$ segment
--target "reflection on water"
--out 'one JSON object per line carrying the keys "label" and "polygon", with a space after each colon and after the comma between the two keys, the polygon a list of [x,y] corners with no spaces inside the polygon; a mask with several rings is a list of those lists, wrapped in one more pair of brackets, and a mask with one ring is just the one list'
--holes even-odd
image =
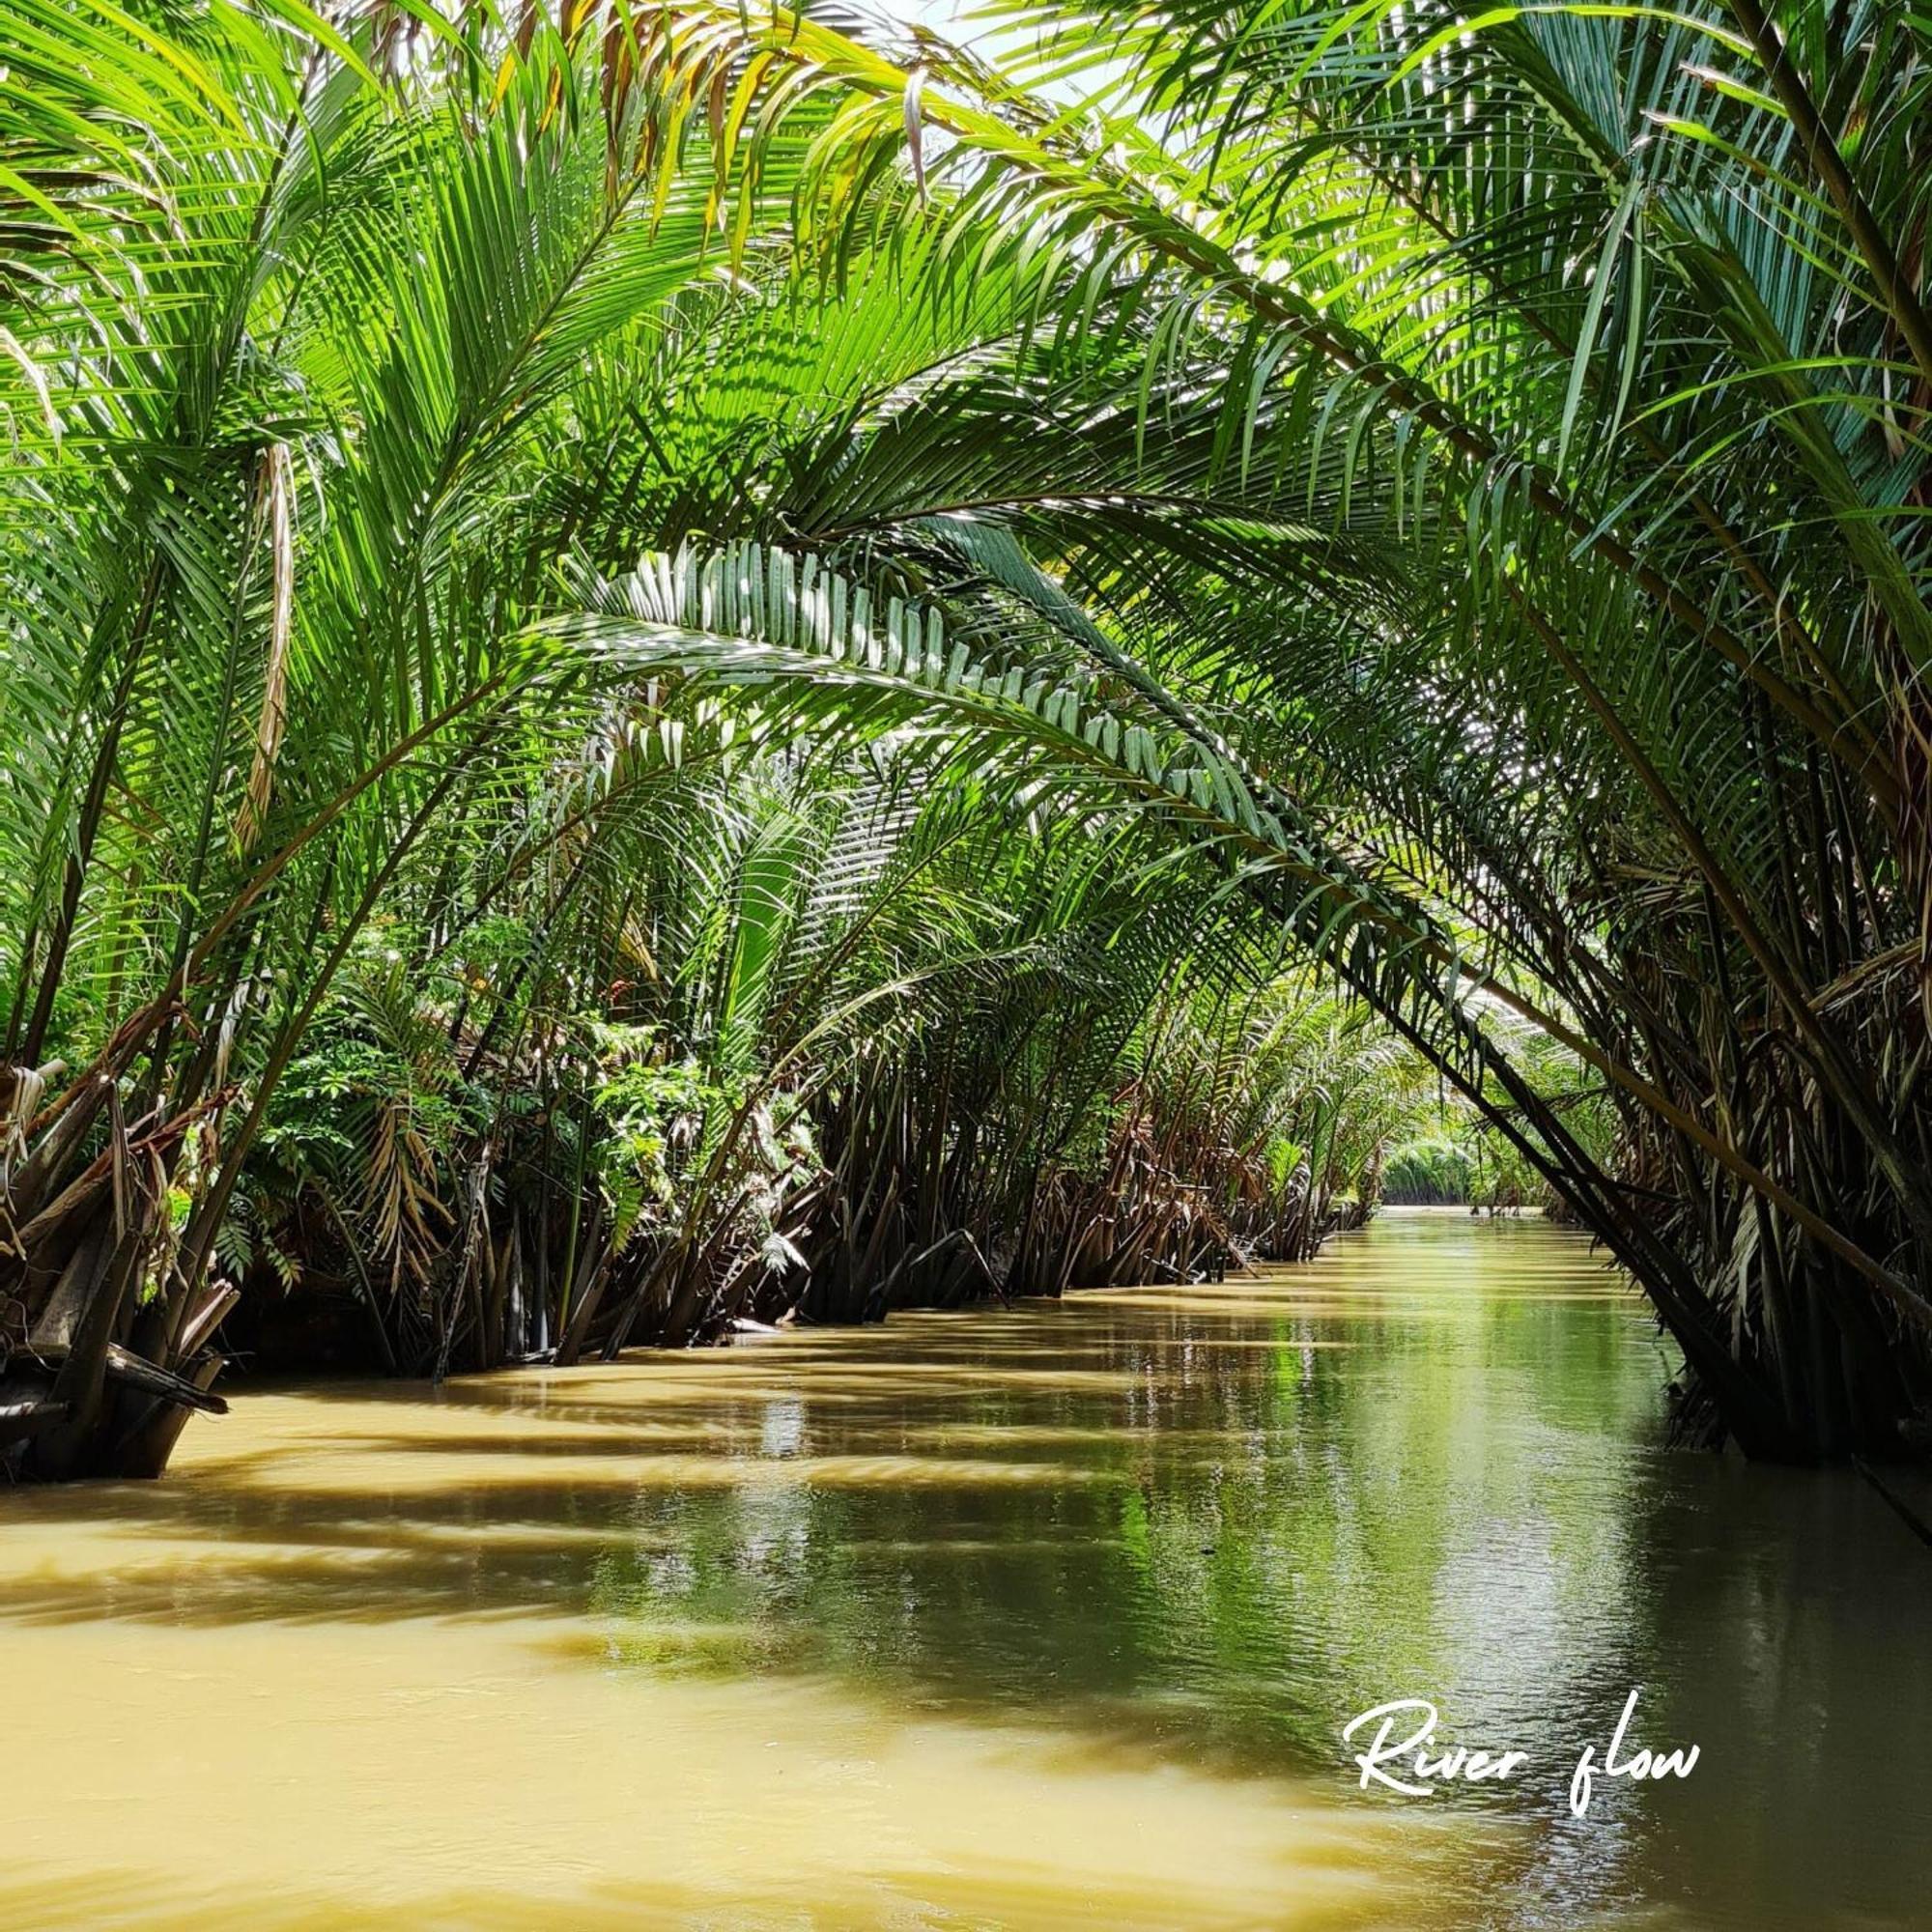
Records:
{"label": "reflection on water", "polygon": [[[1932,1909],[1932,1818],[1899,1763],[1932,1728],[1932,1652],[1919,1635],[1932,1558],[1857,1478],[1757,1470],[1661,1445],[1662,1352],[1640,1308],[1564,1233],[1393,1214],[1310,1265],[1205,1290],[1124,1292],[546,1376],[253,1396],[190,1435],[167,1483],[0,1496],[0,1649],[14,1774],[0,1828],[0,1923],[51,1924],[634,1926],[1924,1925]],[[1516,1782],[1418,1801],[1357,1792],[1338,1732],[1355,1711],[1405,1694],[1435,1700],[1453,1738],[1532,1754]],[[1563,1803],[1579,1747],[1605,1741],[1632,1685],[1642,1685],[1640,1742],[1703,1747],[1695,1775],[1662,1786],[1603,1785],[1582,1822]]]}

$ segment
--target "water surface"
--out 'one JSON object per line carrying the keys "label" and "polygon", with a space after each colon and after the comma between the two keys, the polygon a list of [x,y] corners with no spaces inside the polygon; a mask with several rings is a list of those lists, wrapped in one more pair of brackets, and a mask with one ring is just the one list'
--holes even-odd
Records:
{"label": "water surface", "polygon": [[[11,1777],[0,1828],[0,1925],[944,1927],[1922,1926],[1932,1922],[1932,1812],[1916,1761],[1932,1730],[1932,1555],[1856,1476],[1765,1471],[1662,1445],[1663,1353],[1642,1309],[1573,1236],[1544,1226],[1393,1213],[1311,1264],[1201,1290],[1141,1290],[764,1341],[566,1374],[241,1395],[229,1418],[193,1426],[166,1482],[0,1495],[0,1633]],[[1399,1695],[1433,1698],[1456,1739],[1531,1753],[1510,1785],[1419,1801],[1358,1792],[1339,1729],[1356,1711]],[[1702,1747],[1688,1782],[1605,1788],[1580,1822],[1563,1802],[1580,1746],[1605,1741],[1636,1684],[1642,1744]]]}

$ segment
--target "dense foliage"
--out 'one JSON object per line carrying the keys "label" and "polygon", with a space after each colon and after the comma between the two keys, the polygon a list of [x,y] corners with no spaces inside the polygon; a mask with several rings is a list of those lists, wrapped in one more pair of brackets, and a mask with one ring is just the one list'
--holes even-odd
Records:
{"label": "dense foliage", "polygon": [[1347,8],[1228,0],[1019,9],[984,59],[843,16],[728,6],[323,9],[278,0],[105,10],[7,0],[9,83],[0,94],[0,396],[14,451],[0,503],[0,988],[10,1246],[0,1265],[1,1455],[38,1474],[155,1463],[219,1362],[211,1343],[242,1286],[331,1285],[399,1367],[684,1339],[734,1319],[1214,1268],[1237,1252],[1298,1253],[1443,1092],[1634,1272],[1684,1352],[1687,1422],[1774,1456],[1914,1447],[1932,1398],[1932,1158],[1920,1096],[1927,1009],[1925,427],[1932,330],[1921,298],[1927,30],[1899,7]]}
{"label": "dense foliage", "polygon": [[[1236,1259],[1307,1253],[1425,1095],[1384,1030],[1311,978],[1208,864],[1055,779],[1056,741],[1014,762],[1005,726],[1079,662],[1046,578],[997,522],[978,558],[936,521],[960,485],[1019,447],[1054,369],[1029,337],[1041,276],[991,269],[958,298],[934,299],[918,232],[852,251],[836,287],[799,264],[782,215],[823,113],[806,103],[740,167],[673,68],[614,70],[602,44],[493,33],[427,43],[397,14],[330,29],[298,9],[217,8],[149,23],[30,5],[14,15],[34,55],[6,98],[9,227],[4,681],[8,1259],[0,1263],[0,1454],[28,1475],[157,1467],[225,1352],[434,1371],[693,1339],[752,1319],[871,1319],[895,1304],[1217,1272]],[[744,641],[806,628],[889,701],[808,716],[734,660]],[[969,702],[957,724],[908,717],[895,699],[910,650],[941,653]],[[940,495],[915,463],[942,436],[961,474]]]}

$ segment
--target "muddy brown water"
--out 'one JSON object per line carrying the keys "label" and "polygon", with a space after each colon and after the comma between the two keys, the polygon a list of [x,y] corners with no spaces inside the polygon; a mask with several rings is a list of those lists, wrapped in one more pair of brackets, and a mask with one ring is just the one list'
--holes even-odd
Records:
{"label": "muddy brown water", "polygon": [[[0,1656],[9,1758],[0,1830],[0,1926],[928,1927],[1932,1927],[1932,1813],[1921,1764],[1932,1726],[1932,1555],[1857,1476],[1757,1469],[1663,1446],[1664,1354],[1640,1304],[1568,1233],[1413,1212],[1336,1241],[1316,1264],[1194,1291],[1144,1290],[813,1333],[563,1374],[250,1393],[188,1433],[166,1481],[0,1494]],[[1446,1738],[1528,1753],[1510,1782],[1414,1799],[1359,1790],[1342,1725],[1394,1697],[1433,1699]],[[1632,1687],[1641,1687],[1634,1744],[1700,1747],[1688,1780],[1601,1782],[1581,1820],[1565,1802],[1579,1748],[1604,1746]]]}

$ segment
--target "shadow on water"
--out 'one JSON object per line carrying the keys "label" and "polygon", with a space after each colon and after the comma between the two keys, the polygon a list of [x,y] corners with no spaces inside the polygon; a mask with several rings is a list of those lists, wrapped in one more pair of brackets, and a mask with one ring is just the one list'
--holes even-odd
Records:
{"label": "shadow on water", "polygon": [[[1048,1727],[1091,1751],[1233,1779],[1295,1778],[1381,1822],[1403,1801],[1355,1793],[1339,1730],[1353,1713],[1397,1696],[1431,1697],[1454,1739],[1531,1753],[1520,1781],[1423,1803],[1464,1823],[1461,1877],[1436,1873],[1444,1915],[1494,1924],[1923,1924],[1932,1828],[1886,1767],[1932,1723],[1932,1654],[1918,1637],[1932,1560],[1855,1478],[1765,1471],[1662,1448],[1660,1389],[1667,1367],[1642,1311],[1564,1234],[1393,1216],[1304,1269],[1198,1292],[1114,1293],[638,1361],[575,1374],[260,1394],[192,1436],[170,1481],[0,1497],[0,1642],[69,1626],[403,1626],[426,1620],[528,1625],[550,1666],[680,1683],[833,1684],[896,1721]],[[1582,1822],[1562,1802],[1580,1745],[1605,1741],[1632,1686],[1642,1685],[1640,1742],[1700,1745],[1700,1768],[1683,1784],[1604,1787]],[[1008,1922],[1027,1878],[990,1873],[981,1919],[955,1872],[947,1922]],[[613,1899],[621,1922],[705,1922],[668,1879],[663,1900]],[[449,1923],[526,1922],[455,1894]],[[572,1922],[600,1923],[586,1890]]]}

